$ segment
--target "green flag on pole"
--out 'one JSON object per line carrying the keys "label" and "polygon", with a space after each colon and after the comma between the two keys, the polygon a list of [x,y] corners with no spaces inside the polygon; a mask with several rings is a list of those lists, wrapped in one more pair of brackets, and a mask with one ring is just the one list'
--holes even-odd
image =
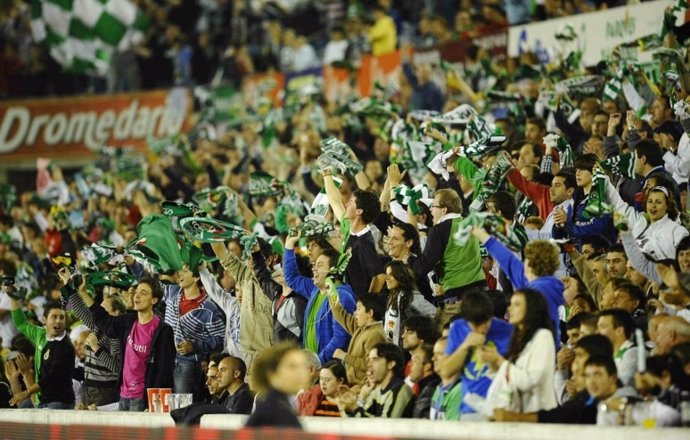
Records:
{"label": "green flag on pole", "polygon": [[74,73],[87,73],[103,76],[108,71],[113,53],[131,48],[141,42],[148,27],[148,20],[131,0],[31,0],[32,14],[31,24],[34,41],[45,44],[51,55],[66,71]]}

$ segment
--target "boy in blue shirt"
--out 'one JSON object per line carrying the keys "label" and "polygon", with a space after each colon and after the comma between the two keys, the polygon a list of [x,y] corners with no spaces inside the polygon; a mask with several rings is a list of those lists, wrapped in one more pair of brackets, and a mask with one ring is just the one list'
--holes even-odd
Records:
{"label": "boy in blue shirt", "polygon": [[467,295],[463,300],[461,306],[461,313],[462,319],[458,319],[453,322],[450,328],[447,347],[445,352],[448,356],[442,366],[442,376],[449,376],[460,373],[461,377],[463,401],[460,406],[461,419],[470,419],[466,416],[477,411],[466,403],[466,398],[470,393],[485,398],[492,381],[488,375],[489,371],[489,366],[480,361],[477,356],[477,348],[486,345],[494,345],[503,356],[507,353],[512,333],[512,326],[506,322],[493,317],[494,307],[492,300],[485,292],[476,292]]}

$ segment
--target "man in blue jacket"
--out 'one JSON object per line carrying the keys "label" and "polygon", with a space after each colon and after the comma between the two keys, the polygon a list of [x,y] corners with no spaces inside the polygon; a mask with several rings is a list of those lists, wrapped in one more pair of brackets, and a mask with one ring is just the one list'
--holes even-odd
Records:
{"label": "man in blue jacket", "polygon": [[556,223],[553,229],[553,237],[558,239],[561,238],[573,238],[578,240],[578,247],[581,248],[583,239],[593,235],[600,235],[605,237],[611,242],[615,242],[617,235],[616,231],[613,225],[611,214],[604,214],[588,218],[584,214],[593,186],[592,174],[594,167],[598,161],[597,155],[591,154],[584,154],[575,160],[574,165],[576,172],[576,180],[578,188],[573,195],[574,204],[573,202],[574,209],[569,212],[567,216],[567,220],[563,223]]}
{"label": "man in blue jacket", "polygon": [[[326,282],[330,269],[336,265],[339,256],[336,251],[327,251],[317,258],[313,267],[313,277],[309,278],[302,275],[298,272],[294,248],[299,239],[299,235],[295,237],[288,237],[285,243],[284,264],[284,274],[287,285],[294,291],[308,300],[304,318],[303,341],[304,347],[316,353],[323,364],[332,359],[336,349],[347,350],[351,335],[334,319],[328,299],[329,288]],[[354,313],[356,303],[353,291],[349,285],[341,284],[337,288],[340,303],[347,312]]]}
{"label": "man in blue jacket", "polygon": [[516,290],[527,288],[535,289],[543,295],[547,302],[549,316],[553,326],[553,331],[555,338],[556,347],[560,349],[560,330],[559,309],[564,303],[564,284],[553,274],[558,270],[560,263],[560,250],[553,244],[546,240],[535,240],[528,243],[524,250],[524,263],[517,258],[514,253],[495,238],[489,235],[483,228],[475,227],[472,233],[486,249],[492,257],[500,266]]}

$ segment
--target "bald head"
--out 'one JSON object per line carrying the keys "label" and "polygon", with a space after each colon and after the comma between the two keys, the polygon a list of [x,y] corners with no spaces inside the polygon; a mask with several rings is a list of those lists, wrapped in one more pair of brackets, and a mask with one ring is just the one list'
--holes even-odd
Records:
{"label": "bald head", "polygon": [[656,329],[654,341],[655,345],[655,351],[657,355],[666,355],[670,353],[674,346],[686,342],[690,342],[690,323],[681,317],[673,316],[666,316],[660,320]]}

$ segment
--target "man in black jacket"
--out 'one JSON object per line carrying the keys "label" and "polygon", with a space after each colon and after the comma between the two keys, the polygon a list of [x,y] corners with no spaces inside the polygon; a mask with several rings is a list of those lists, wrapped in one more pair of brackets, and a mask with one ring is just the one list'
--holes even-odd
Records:
{"label": "man in black jacket", "polygon": [[218,386],[220,394],[218,404],[224,406],[231,414],[250,414],[253,403],[253,398],[248,386],[244,381],[246,373],[246,365],[240,358],[229,356],[223,359],[218,365]]}
{"label": "man in black jacket", "polygon": [[82,298],[91,311],[97,325],[108,336],[120,339],[122,365],[119,383],[120,389],[120,397],[119,410],[124,411],[144,411],[147,407],[146,388],[173,388],[173,373],[176,353],[172,328],[154,314],[153,307],[162,300],[163,293],[158,281],[150,277],[144,277],[139,280],[133,299],[135,313],[129,313],[123,316],[114,317],[109,315],[100,305],[96,304],[83,288],[80,292]]}

